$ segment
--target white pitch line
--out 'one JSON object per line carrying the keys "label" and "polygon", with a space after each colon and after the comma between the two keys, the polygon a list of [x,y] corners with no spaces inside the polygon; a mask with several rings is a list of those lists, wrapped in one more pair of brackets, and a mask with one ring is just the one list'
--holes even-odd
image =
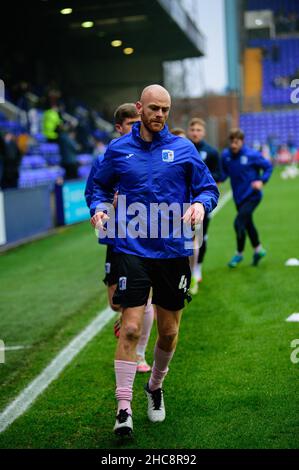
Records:
{"label": "white pitch line", "polygon": [[0,347],[0,351],[13,351],[17,350],[28,349],[32,347],[30,346],[21,345],[17,346],[6,346],[3,348]]}
{"label": "white pitch line", "polygon": [[213,211],[211,214],[211,218],[213,218],[226,204],[226,203],[230,201],[232,197],[232,191],[230,190],[227,192],[221,197],[217,206]]}
{"label": "white pitch line", "polygon": [[299,322],[299,313],[293,313],[293,314],[289,316],[286,320],[288,322]]}
{"label": "white pitch line", "polygon": [[19,394],[17,398],[0,413],[0,433],[4,431],[19,417],[29,408],[36,399],[59,375],[81,350],[85,347],[87,343],[95,337],[116,314],[109,306],[105,310],[101,311],[91,323],[69,343],[35,379]]}

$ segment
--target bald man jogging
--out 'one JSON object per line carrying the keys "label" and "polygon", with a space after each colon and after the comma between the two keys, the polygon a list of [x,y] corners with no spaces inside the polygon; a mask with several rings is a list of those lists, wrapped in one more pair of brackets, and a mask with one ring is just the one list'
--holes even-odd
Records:
{"label": "bald man jogging", "polygon": [[[122,324],[115,359],[117,414],[114,430],[117,435],[131,434],[133,429],[131,401],[136,370],[136,348],[140,335],[144,309],[151,287],[153,291],[152,303],[156,305],[158,334],[154,354],[154,363],[150,379],[144,389],[148,400],[148,418],[153,422],[164,421],[165,413],[162,385],[177,344],[180,320],[190,284],[191,276],[188,257],[192,254],[192,235],[185,235],[184,226],[201,223],[206,212],[210,212],[217,204],[219,194],[216,184],[204,163],[199,159],[195,147],[187,140],[170,134],[166,122],[170,111],[171,99],[166,89],[158,85],[152,85],[144,89],[136,106],[142,121],[133,125],[131,133],[112,142],[109,146],[99,169],[94,178],[94,189],[91,207],[92,224],[103,231],[113,217],[111,210],[113,188],[118,184],[119,194],[116,216],[118,231],[115,235],[115,251],[120,252],[119,281],[113,301],[123,307]],[[165,221],[169,224],[165,234]],[[160,211],[152,213],[158,206]],[[180,208],[180,214],[174,208]],[[131,228],[135,224],[135,233]],[[136,225],[137,212],[139,217]]]}

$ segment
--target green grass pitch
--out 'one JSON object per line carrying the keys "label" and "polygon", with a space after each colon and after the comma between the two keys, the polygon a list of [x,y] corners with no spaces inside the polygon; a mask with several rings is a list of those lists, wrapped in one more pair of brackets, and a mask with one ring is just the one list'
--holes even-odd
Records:
{"label": "green grass pitch", "polygon": [[[113,357],[116,343],[112,322],[96,336],[22,416],[0,435],[0,448],[289,448],[299,448],[299,414],[298,387],[299,365],[291,362],[291,341],[299,337],[299,324],[284,321],[291,314],[299,311],[299,268],[284,267],[286,259],[299,256],[299,180],[282,180],[278,168],[265,191],[264,200],[256,212],[255,217],[267,255],[258,268],[250,267],[252,252],[248,242],[243,263],[236,270],[229,270],[227,263],[235,249],[233,222],[235,211],[233,201],[229,202],[212,221],[209,232],[209,244],[204,269],[204,280],[199,293],[184,312],[178,347],[164,385],[167,416],[165,422],[156,425],[148,422],[143,387],[147,377],[139,374],[135,380],[133,407],[135,437],[120,444],[112,433],[115,417]],[[0,412],[94,317],[107,303],[103,282],[104,249],[99,247],[88,222],[61,230],[58,234],[0,255],[0,337],[8,345],[25,345],[31,348],[6,352],[6,364],[0,364]],[[151,362],[156,331],[154,326],[146,358]]]}

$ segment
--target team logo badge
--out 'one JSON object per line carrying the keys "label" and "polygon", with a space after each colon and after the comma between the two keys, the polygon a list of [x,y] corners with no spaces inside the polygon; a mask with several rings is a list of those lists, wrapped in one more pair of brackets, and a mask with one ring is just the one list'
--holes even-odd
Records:
{"label": "team logo badge", "polygon": [[207,157],[207,152],[205,151],[200,151],[200,155],[203,161],[205,161]]}
{"label": "team logo badge", "polygon": [[242,155],[244,156],[241,156],[240,161],[241,164],[243,165],[247,165],[248,161],[248,157],[246,155]]}
{"label": "team logo badge", "polygon": [[174,160],[174,151],[170,150],[162,150],[162,161],[167,162],[173,162]]}
{"label": "team logo badge", "polygon": [[127,282],[127,277],[120,277],[119,280],[119,290],[124,291],[122,290],[126,290]]}
{"label": "team logo badge", "polygon": [[105,272],[106,274],[110,274],[111,270],[111,263],[105,263]]}

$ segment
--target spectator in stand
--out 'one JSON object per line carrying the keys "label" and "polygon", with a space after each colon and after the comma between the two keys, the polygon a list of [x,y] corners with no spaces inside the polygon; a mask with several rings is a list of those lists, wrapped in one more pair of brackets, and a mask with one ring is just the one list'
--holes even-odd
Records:
{"label": "spectator in stand", "polygon": [[1,188],[4,189],[13,188],[17,188],[18,184],[19,174],[19,168],[22,156],[20,151],[17,145],[15,136],[10,133],[6,133],[4,137],[0,136],[0,158],[2,162]]}
{"label": "spectator in stand", "polygon": [[79,150],[79,146],[75,139],[75,133],[73,129],[62,128],[59,133],[59,137],[58,141],[60,149],[61,159],[61,166],[66,170],[65,177],[66,180],[75,179],[79,176],[77,175],[78,169],[77,154]]}
{"label": "spectator in stand", "polygon": [[96,157],[105,153],[107,147],[106,144],[107,138],[107,134],[103,131],[101,131],[97,129],[94,133],[93,135],[95,142],[94,150],[93,151],[93,155]]}
{"label": "spectator in stand", "polygon": [[287,76],[276,76],[272,81],[273,86],[276,88],[281,88],[285,89],[289,88],[290,82],[290,78]]}
{"label": "spectator in stand", "polygon": [[295,140],[293,135],[289,135],[288,137],[287,146],[289,152],[291,156],[292,161],[294,161],[297,152],[297,148]]}
{"label": "spectator in stand", "polygon": [[271,54],[273,62],[279,62],[280,60],[280,48],[277,43],[272,45]]}
{"label": "spectator in stand", "polygon": [[29,85],[27,81],[25,80],[20,80],[20,81],[12,85],[11,94],[11,98],[14,104],[23,110],[27,112],[29,108],[28,96],[27,95],[29,91]]}
{"label": "spectator in stand", "polygon": [[42,126],[42,132],[46,137],[48,142],[52,142],[57,143],[58,141],[58,134],[61,127],[63,123],[63,121],[59,112],[59,108],[56,104],[52,104],[49,109],[46,110],[43,115]]}
{"label": "spectator in stand", "polygon": [[78,120],[78,124],[76,130],[76,138],[81,147],[82,153],[92,153],[92,143],[90,137],[92,133],[92,124],[90,114],[88,110],[82,106],[77,106],[75,112],[75,116]]}
{"label": "spectator in stand", "polygon": [[297,68],[293,74],[286,76],[279,76],[275,77],[272,81],[272,84],[277,88],[282,88],[286,89],[290,87],[293,80],[295,80],[299,78],[299,68]]}
{"label": "spectator in stand", "polygon": [[269,57],[269,50],[266,46],[262,46],[261,49],[263,59],[265,59]]}
{"label": "spectator in stand", "polygon": [[51,108],[52,107],[58,107],[61,100],[61,92],[55,81],[56,80],[51,80],[47,88],[46,94],[48,102],[49,102]]}
{"label": "spectator in stand", "polygon": [[267,139],[267,145],[268,143],[271,158],[274,159],[277,157],[278,147],[278,140],[276,135],[269,135]]}

